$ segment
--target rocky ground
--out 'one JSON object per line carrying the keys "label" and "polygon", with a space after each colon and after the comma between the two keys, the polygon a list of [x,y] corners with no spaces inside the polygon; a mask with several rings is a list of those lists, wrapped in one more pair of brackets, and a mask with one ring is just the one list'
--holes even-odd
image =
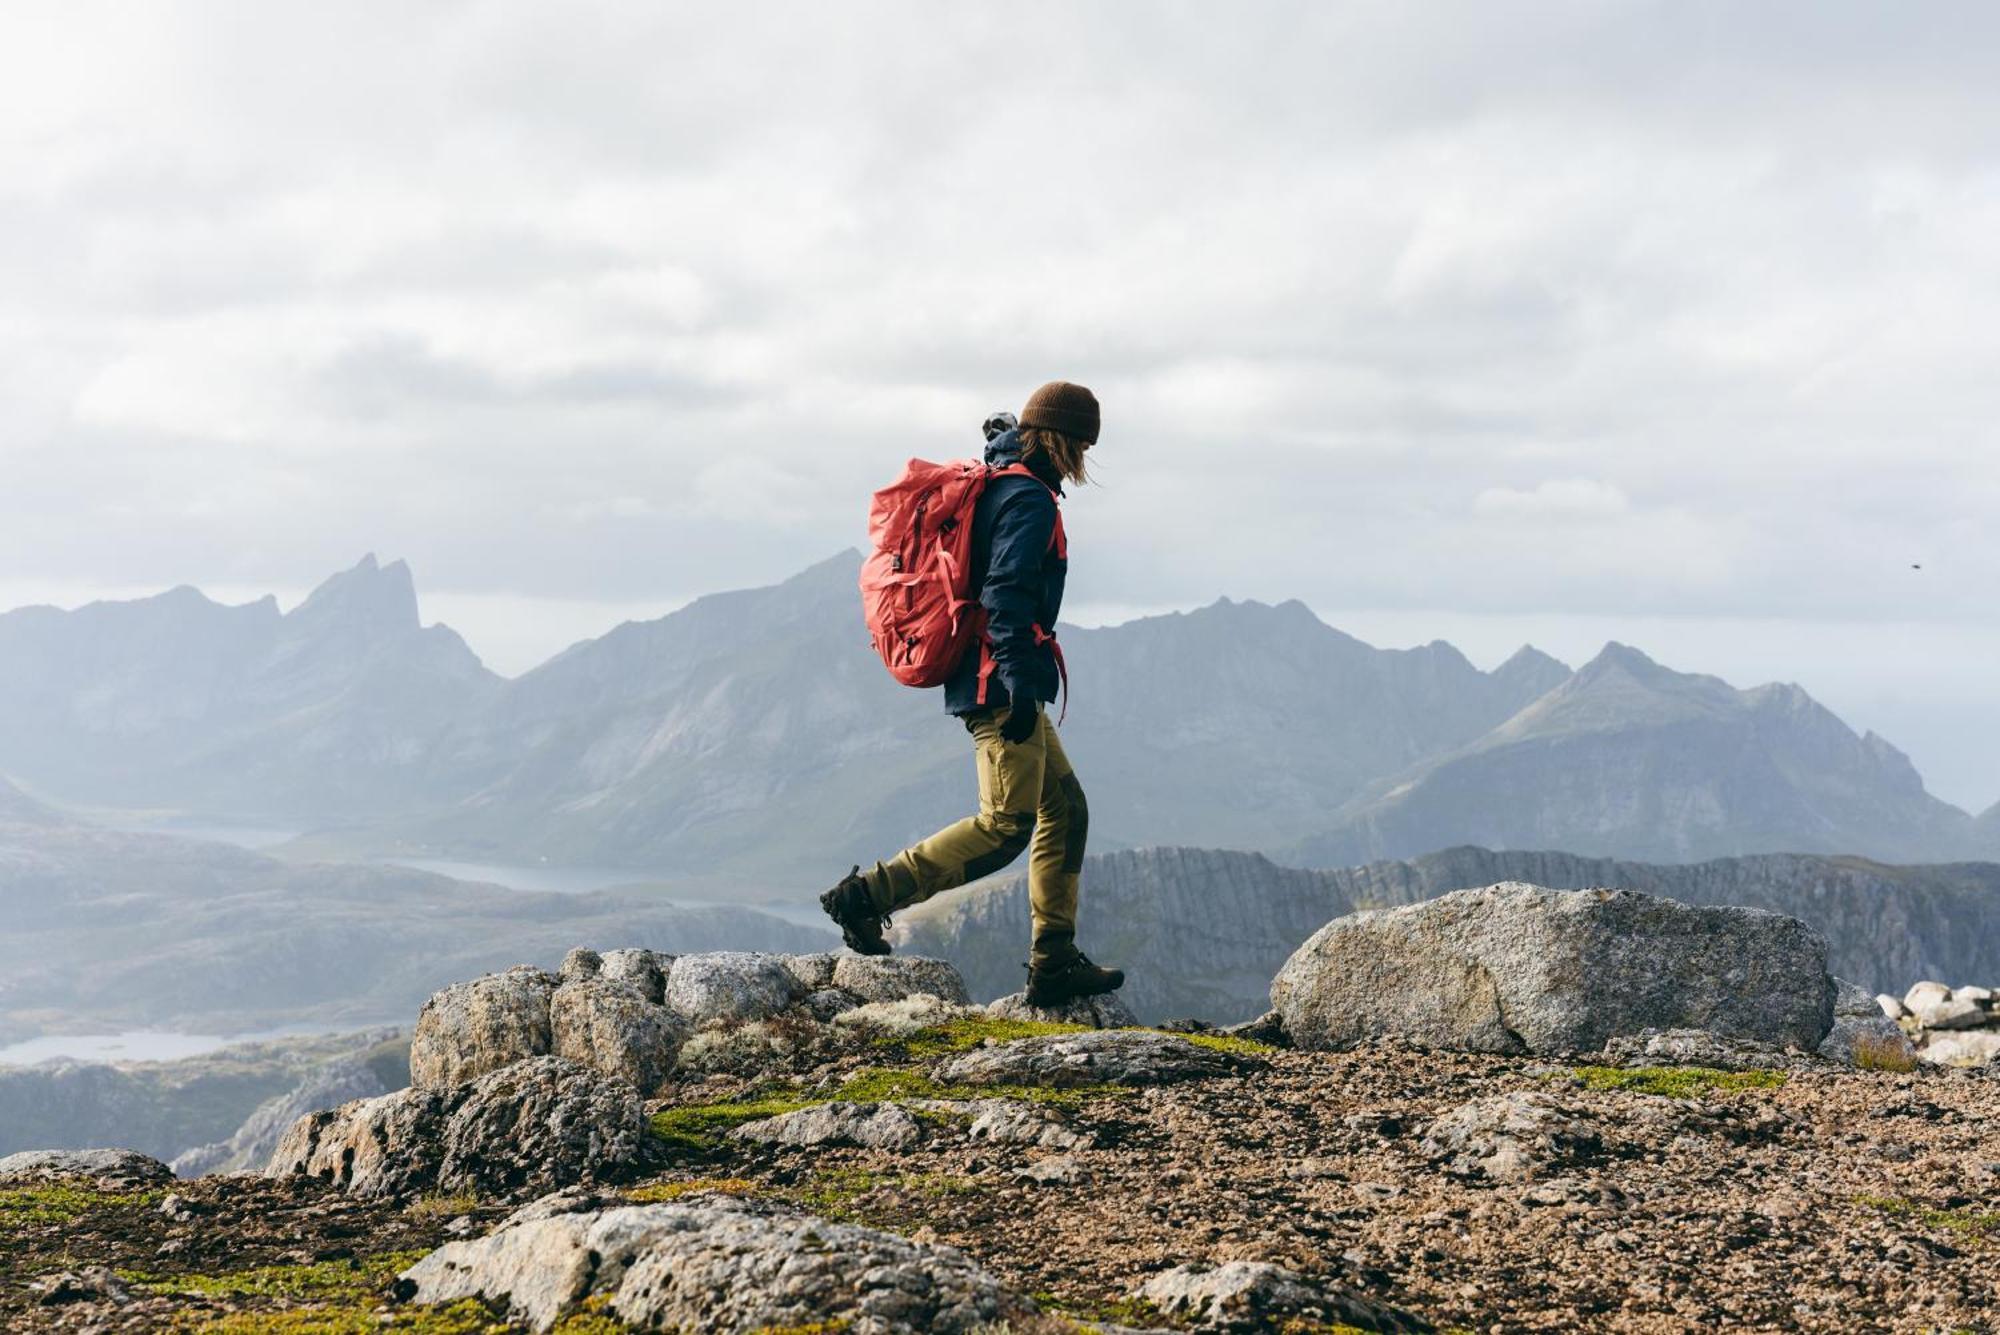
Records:
{"label": "rocky ground", "polygon": [[[645,1166],[560,1207],[732,1198],[960,1249],[1043,1315],[1011,1314],[1015,1331],[1101,1324],[1173,1330],[1201,1319],[1160,1276],[1176,1267],[1242,1261],[1282,1266],[1318,1301],[1239,1314],[1247,1329],[1328,1330],[1343,1321],[1416,1329],[1984,1331],[2000,1329],[2000,1084],[1989,1070],[1851,1071],[1801,1064],[1786,1072],[1582,1067],[1529,1058],[1421,1053],[1379,1043],[1347,1053],[1292,1052],[1235,1040],[1146,1039],[1079,1056],[1061,1032],[988,1019],[964,1019],[811,1057],[780,1077],[720,1074],[674,1083],[653,1100]],[[462,1197],[365,1198],[311,1179],[214,1178],[189,1183],[18,1179],[0,1188],[0,1321],[8,1330],[479,1331],[501,1328],[501,1313],[475,1299],[425,1307],[394,1277],[432,1247],[491,1232],[519,1202]],[[595,1303],[569,1314],[560,1329],[591,1335],[623,1328]]]}

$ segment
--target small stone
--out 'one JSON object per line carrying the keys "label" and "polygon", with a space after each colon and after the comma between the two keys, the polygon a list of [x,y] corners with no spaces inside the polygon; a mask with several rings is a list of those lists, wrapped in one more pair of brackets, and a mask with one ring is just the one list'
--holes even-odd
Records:
{"label": "small stone", "polygon": [[121,1305],[132,1302],[134,1297],[128,1285],[108,1267],[92,1266],[64,1272],[35,1281],[30,1286],[37,1294],[37,1301],[43,1306],[55,1306],[82,1301],[105,1300]]}
{"label": "small stone", "polygon": [[1016,1176],[1023,1181],[1042,1186],[1061,1185],[1077,1185],[1087,1181],[1089,1175],[1083,1164],[1072,1155],[1058,1155],[1033,1161],[1017,1172]]}
{"label": "small stone", "polygon": [[831,1021],[846,1012],[856,1009],[864,1004],[860,997],[843,989],[828,986],[810,993],[803,1003],[807,1011],[822,1023]]}
{"label": "small stone", "polygon": [[765,1020],[803,1000],[806,991],[777,955],[722,951],[679,956],[666,975],[664,1004],[690,1026],[697,1027],[719,1022]]}
{"label": "small stone", "polygon": [[1219,1265],[1183,1265],[1152,1277],[1134,1291],[1134,1296],[1153,1305],[1165,1315],[1195,1321],[1204,1329],[1235,1331],[1269,1331],[1290,1323],[1325,1323],[1375,1331],[1396,1332],[1428,1329],[1415,1318],[1356,1294],[1315,1281],[1270,1263],[1234,1261]]}
{"label": "small stone", "polygon": [[810,993],[833,987],[838,954],[836,953],[788,954],[778,957],[782,966],[796,979],[803,990]]}
{"label": "small stone", "polygon": [[1888,994],[1877,994],[1875,1000],[1883,1015],[1893,1021],[1899,1021],[1909,1016],[1911,1012],[1903,1004],[1901,1000]]}
{"label": "small stone", "polygon": [[575,947],[566,954],[558,970],[559,978],[564,982],[593,978],[599,975],[602,965],[602,958],[596,951],[583,947]]}
{"label": "small stone", "polygon": [[1908,989],[1901,1002],[1910,1013],[1919,1013],[1926,1007],[1946,1001],[1951,997],[1952,989],[1943,983],[1932,980],[1925,980],[1917,983]]}
{"label": "small stone", "polygon": [[1972,1029],[1984,1026],[1989,1018],[1987,1010],[1976,1002],[1961,999],[1953,995],[1934,1003],[1913,1008],[1915,1016],[1925,1029],[1939,1030]]}
{"label": "small stone", "polygon": [[974,1141],[1031,1145],[1054,1149],[1085,1149],[1094,1145],[1097,1139],[1091,1133],[1074,1129],[1041,1113],[1032,1105],[1006,1100],[979,1100],[970,1104],[942,1105],[972,1111],[973,1119],[967,1129],[967,1137]]}
{"label": "small stone", "polygon": [[141,1185],[175,1180],[172,1170],[158,1159],[126,1149],[102,1148],[98,1149],[23,1151],[0,1157],[0,1183],[78,1177],[86,1177],[110,1185]]}

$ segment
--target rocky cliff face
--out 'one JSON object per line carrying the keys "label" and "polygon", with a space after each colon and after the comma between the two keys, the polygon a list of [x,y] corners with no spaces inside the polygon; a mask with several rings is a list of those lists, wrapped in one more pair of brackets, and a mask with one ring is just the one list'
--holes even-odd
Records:
{"label": "rocky cliff face", "polygon": [[1854,853],[1901,860],[1933,860],[1971,854],[1981,837],[1965,813],[1928,795],[1907,757],[1876,735],[1859,736],[1796,686],[1772,685],[1742,692],[1715,678],[1674,672],[1625,646],[1613,645],[1566,681],[1479,740],[1387,778],[1337,812],[1327,833],[1302,842],[1287,859],[1323,867],[1413,855],[1458,844],[1519,848],[1563,848],[1583,853],[1670,862],[1772,851]]}
{"label": "rocky cliff face", "polygon": [[[1128,970],[1127,999],[1145,1020],[1189,1015],[1244,1020],[1266,1009],[1270,978],[1297,947],[1329,919],[1360,909],[1407,905],[1456,890],[1513,880],[1566,889],[1605,886],[1635,889],[1692,904],[1761,907],[1800,918],[1828,940],[1831,971],[1873,991],[1898,991],[1920,977],[2000,978],[2000,865],[1897,867],[1850,858],[1779,855],[1726,859],[1691,865],[1654,865],[1563,854],[1459,848],[1419,858],[1324,872],[1281,867],[1258,855],[1208,850],[1156,849],[1093,856],[1085,869],[1081,939],[1096,958]],[[897,918],[898,947],[950,959],[978,997],[1017,988],[1028,934],[1025,881],[1017,876],[940,897]]]}

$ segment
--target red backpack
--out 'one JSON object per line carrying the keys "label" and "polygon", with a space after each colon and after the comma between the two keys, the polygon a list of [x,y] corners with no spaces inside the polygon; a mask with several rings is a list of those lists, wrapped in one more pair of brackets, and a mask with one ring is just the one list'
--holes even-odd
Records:
{"label": "red backpack", "polygon": [[[859,581],[865,619],[878,654],[898,681],[914,687],[942,686],[984,631],[985,615],[972,581],[970,550],[975,507],[987,484],[997,476],[1034,474],[1020,463],[1000,469],[971,459],[941,463],[912,459],[899,481],[873,495],[869,526],[872,549],[863,564]],[[1059,552],[1065,546],[1059,511],[1053,542]]]}

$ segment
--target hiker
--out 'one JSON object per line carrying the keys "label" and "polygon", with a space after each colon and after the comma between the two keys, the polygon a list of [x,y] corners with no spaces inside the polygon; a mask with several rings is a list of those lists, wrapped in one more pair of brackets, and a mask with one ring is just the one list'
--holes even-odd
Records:
{"label": "hiker", "polygon": [[[882,933],[894,912],[995,872],[1028,850],[1032,933],[1026,1000],[1039,1008],[1118,989],[1123,972],[1094,965],[1075,945],[1075,916],[1089,818],[1085,797],[1044,706],[1055,701],[1066,676],[1054,635],[1069,563],[1058,503],[1065,483],[1086,483],[1085,455],[1099,436],[1100,406],[1089,388],[1057,380],[1034,391],[1015,425],[990,418],[984,468],[959,464],[957,476],[976,486],[963,600],[984,626],[943,677],[946,711],[960,719],[975,744],[979,814],[961,820],[863,873],[858,865],[820,900],[850,948],[867,955],[890,952]],[[902,572],[907,562],[900,553],[884,553],[885,569]],[[933,486],[914,507],[920,525],[924,505],[943,491]],[[918,463],[911,466],[942,474],[951,467]]]}

